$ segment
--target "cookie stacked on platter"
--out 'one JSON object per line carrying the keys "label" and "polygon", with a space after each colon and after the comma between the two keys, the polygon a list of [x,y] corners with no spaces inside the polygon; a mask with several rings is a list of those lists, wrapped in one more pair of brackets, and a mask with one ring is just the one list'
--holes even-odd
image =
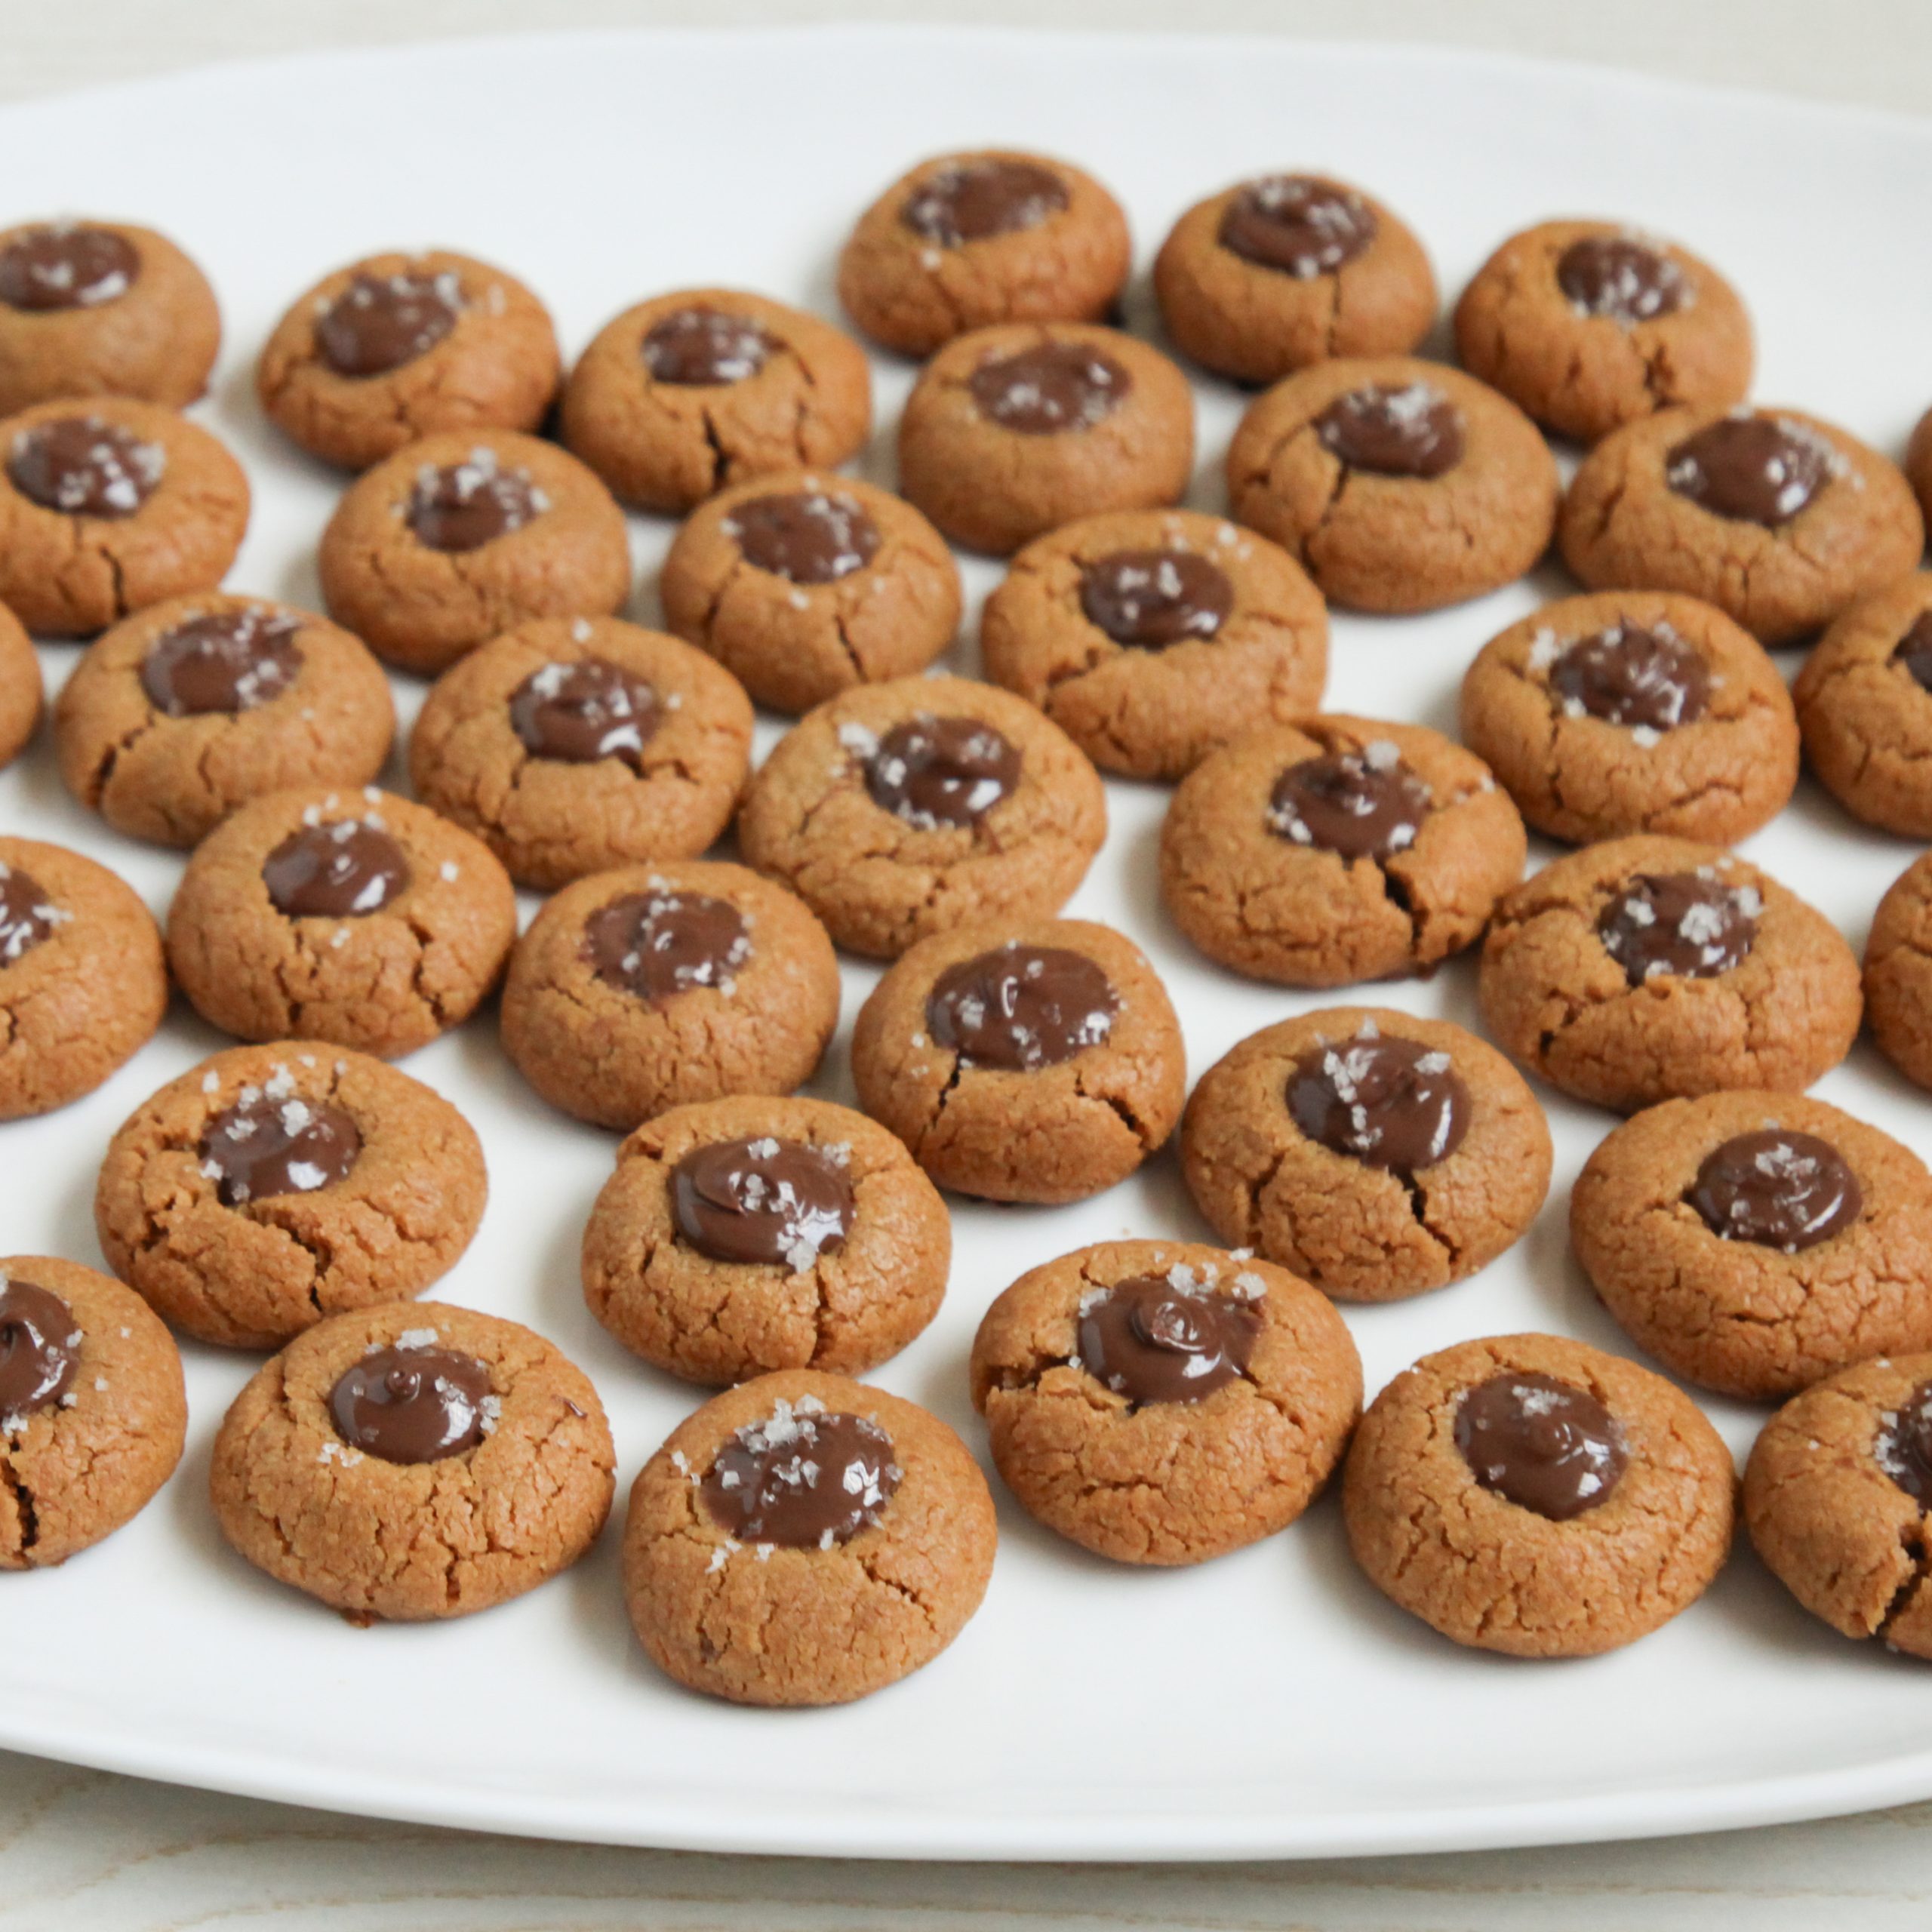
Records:
{"label": "cookie stacked on platter", "polygon": [[[258,398],[300,449],[352,474],[317,553],[325,616],[223,589],[248,521],[248,485],[235,458],[179,411],[202,392],[220,340],[206,279],[152,231],[103,221],[0,231],[0,755],[31,739],[43,706],[30,638],[91,638],[52,708],[59,771],[122,836],[187,851],[164,929],[110,872],[63,848],[0,840],[0,1116],[65,1105],[99,1084],[153,1032],[173,977],[199,1015],[243,1043],[165,1085],[107,1149],[96,1192],[102,1250],[118,1281],[50,1257],[0,1263],[0,1564],[51,1564],[109,1534],[165,1480],[184,1421],[179,1361],[164,1323],[202,1343],[272,1352],[216,1440],[212,1499],[228,1540],[250,1561],[358,1621],[467,1613],[557,1574],[600,1533],[615,1492],[616,1454],[595,1392],[549,1343],[518,1324],[416,1299],[456,1265],[487,1194],[475,1129],[427,1085],[387,1063],[471,1021],[499,992],[501,1044],[530,1088],[553,1106],[624,1137],[582,1234],[591,1312],[650,1372],[721,1390],[693,1411],[635,1478],[624,1538],[624,1589],[640,1640],[671,1676],[727,1699],[809,1705],[864,1695],[944,1648],[973,1615],[992,1565],[993,1504],[972,1457],[934,1416],[858,1380],[911,1344],[946,1291],[952,1226],[946,1195],[1054,1206],[1112,1187],[1173,1143],[1200,1228],[1140,1231],[1037,1262],[989,1300],[968,1372],[998,1472],[1048,1527],[1132,1564],[1200,1562],[1291,1525],[1339,1473],[1357,1559],[1396,1601],[1457,1641],[1525,1657],[1609,1649],[1654,1629],[1696,1599],[1724,1561],[1734,1472],[1688,1397],[1636,1362],[1552,1335],[1478,1336],[1398,1376],[1364,1411],[1361,1361],[1337,1303],[1389,1300],[1466,1281],[1520,1238],[1543,1209],[1552,1172],[1544,1112],[1519,1068],[1574,1100],[1631,1116],[1601,1141],[1571,1197],[1579,1259],[1633,1340],[1681,1379],[1748,1400],[1789,1399],[1752,1460],[1744,1507],[1754,1540],[1801,1601],[1850,1633],[1927,1653],[1922,1512],[1932,1504],[1932,1183],[1906,1147],[1803,1091],[1845,1057],[1867,1008],[1880,1045],[1932,1085],[1927,864],[1911,867],[1879,908],[1863,974],[1842,938],[1812,907],[1731,851],[1788,804],[1803,758],[1855,814],[1908,837],[1932,828],[1932,579],[1914,575],[1932,498],[1932,429],[1901,470],[1835,426],[1749,400],[1752,332],[1741,299],[1700,257],[1609,223],[1553,221],[1509,239],[1465,290],[1454,315],[1458,366],[1421,357],[1438,291],[1418,238],[1389,206],[1325,175],[1281,173],[1235,184],[1181,216],[1159,251],[1153,289],[1168,344],[1213,375],[1261,386],[1222,457],[1225,495],[1184,507],[1195,463],[1195,395],[1181,364],[1121,325],[1127,220],[1092,177],[1050,155],[988,149],[934,157],[895,181],[858,220],[837,265],[839,297],[884,349],[922,361],[896,430],[898,491],[842,473],[872,431],[865,349],[832,322],[764,295],[706,286],[648,294],[605,325],[568,371],[548,312],[503,269],[466,254],[375,254],[333,272],[293,304],[260,351]],[[1189,1094],[1181,1015],[1126,933],[1065,913],[1108,831],[1102,774],[1174,786],[1149,879],[1176,931],[1218,967],[1326,995],[1480,952],[1475,1001],[1488,1038],[1383,1005],[1331,1004],[1235,1044]],[[1475,654],[1463,683],[1460,734],[1323,710],[1331,607],[1397,617],[1516,582],[1555,546],[1580,585]],[[804,1096],[838,1031],[840,953],[881,962],[849,1052],[859,1110]],[[953,648],[964,604],[953,545],[1008,560],[980,623],[983,680],[934,668]],[[658,583],[665,628],[632,622],[629,509],[681,518]],[[381,788],[396,721],[385,666],[433,680],[410,731],[410,798]],[[1767,650],[1822,635],[1792,693]],[[755,706],[796,720],[754,771]],[[1531,832],[1577,848],[1525,878]],[[1567,485],[1545,432],[1585,447]]]}

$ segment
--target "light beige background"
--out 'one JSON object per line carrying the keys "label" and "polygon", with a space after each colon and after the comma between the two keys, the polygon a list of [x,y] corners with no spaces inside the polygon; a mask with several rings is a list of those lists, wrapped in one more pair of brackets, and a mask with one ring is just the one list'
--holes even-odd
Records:
{"label": "light beige background", "polygon": [[[1613,1847],[1290,1866],[1144,1868],[957,1867],[729,1859],[552,1846],[385,1826],[82,1772],[0,1752],[0,1932],[632,1932],[632,1928],[740,1928],[752,1932],[1086,1932],[1094,1927],[1316,1928],[1325,1932],[1924,1932],[1932,1922],[1932,1805],[1820,1825]],[[829,19],[927,20],[1124,30],[1170,28],[1453,42],[1921,112],[1932,110],[1932,0],[0,0],[0,100],[241,56],[531,28],[665,23],[755,26]]]}

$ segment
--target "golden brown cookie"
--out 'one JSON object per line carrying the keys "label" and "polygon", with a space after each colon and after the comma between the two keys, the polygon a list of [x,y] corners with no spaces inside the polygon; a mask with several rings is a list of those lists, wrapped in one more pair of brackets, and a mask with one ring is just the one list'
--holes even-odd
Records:
{"label": "golden brown cookie", "polygon": [[1932,574],[1920,572],[1869,592],[1845,609],[1807,657],[1792,688],[1807,758],[1818,778],[1849,811],[1866,823],[1911,838],[1932,838]]}
{"label": "golden brown cookie", "polygon": [[1289,985],[1325,987],[1427,971],[1479,938],[1498,899],[1521,878],[1527,839],[1515,808],[1479,760],[1433,731],[1332,715],[1253,731],[1207,757],[1177,789],[1163,826],[1159,858],[1162,898],[1183,934],[1210,957],[1241,974]]}
{"label": "golden brown cookie", "polygon": [[4,604],[0,604],[0,768],[11,762],[25,747],[37,728],[44,706],[43,683],[38,661],[27,632]]}
{"label": "golden brown cookie", "polygon": [[1842,937],[1820,913],[1754,866],[1715,848],[1672,838],[1638,835],[1595,844],[1544,867],[1499,904],[1484,949],[1478,986],[1481,1013],[1492,1038],[1556,1088],[1578,1098],[1627,1113],[1668,1099],[1730,1088],[1801,1091],[1843,1059],[1858,1030],[1861,1006],[1857,964]]}
{"label": "golden brown cookie", "polygon": [[1293,553],[1331,601],[1376,612],[1416,612],[1466,600],[1522,577],[1549,547],[1560,494],[1555,463],[1534,424],[1508,400],[1458,370],[1405,356],[1323,361],[1276,385],[1251,405],[1229,448],[1226,470],[1232,515]]}
{"label": "golden brown cookie", "polygon": [[169,599],[122,620],[88,649],[60,693],[54,711],[54,737],[62,777],[70,792],[119,832],[173,846],[192,847],[239,804],[285,786],[297,772],[321,784],[355,789],[376,777],[394,734],[394,706],[383,672],[358,638],[312,614],[261,598],[206,592]]}
{"label": "golden brown cookie", "polygon": [[745,694],[731,675],[681,640],[613,618],[577,618],[528,622],[490,641],[444,674],[426,697],[409,738],[411,782],[424,801],[484,839],[517,880],[547,890],[590,872],[648,860],[693,857],[712,844],[730,821],[749,773],[753,715]]}
{"label": "golden brown cookie", "polygon": [[1746,1400],[1779,1399],[1854,1361],[1892,1349],[1932,1348],[1932,1180],[1918,1158],[1894,1139],[1823,1103],[1797,1096],[1727,1092],[1662,1103],[1622,1124],[1598,1146],[1579,1177],[1571,1199],[1571,1233],[1576,1254],[1611,1312],[1641,1346],[1685,1380]]}
{"label": "golden brown cookie", "polygon": [[980,1605],[992,1570],[997,1535],[993,1505],[983,1477],[958,1437],[934,1415],[908,1401],[836,1375],[795,1370],[761,1377],[712,1398],[678,1427],[641,1469],[632,1490],[623,1543],[624,1589],[632,1625],[651,1660],[679,1684],[739,1703],[792,1707],[846,1703],[884,1687],[929,1662],[952,1641]]}
{"label": "golden brown cookie", "polygon": [[1932,1090],[1932,854],[1915,860],[1897,879],[1879,903],[1867,940],[1863,978],[1866,1014],[1875,1041],[1890,1060],[1915,1084]]}
{"label": "golden brown cookie", "polygon": [[168,1003],[168,971],[155,921],[133,890],[109,869],[66,848],[0,835],[0,1121],[42,1113],[65,1106],[100,1085],[153,1035]]}
{"label": "golden brown cookie", "polygon": [[1734,288],[1707,263],[1678,245],[1614,223],[1586,219],[1544,222],[1510,237],[1490,257],[1465,291],[1454,313],[1457,353],[1463,364],[1549,429],[1588,445],[1623,424],[1672,408],[1727,409],[1748,393],[1755,360],[1751,321]]}
{"label": "golden brown cookie", "polygon": [[627,309],[607,325],[581,355],[565,389],[559,417],[561,438],[622,500],[646,509],[679,515],[727,485],[799,468],[835,468],[862,448],[871,429],[870,371],[863,350],[841,331],[799,309],[743,291],[706,288],[661,295]]}
{"label": "golden brown cookie", "polygon": [[0,1260],[0,1571],[49,1567],[103,1539],[142,1509],[177,1466],[183,1445],[186,1411],[181,1363],[172,1337],[149,1309],[125,1287],[92,1269],[48,1257],[14,1257]]}
{"label": "golden brown cookie", "polygon": [[1195,1204],[1223,1241],[1248,1247],[1342,1300],[1396,1300],[1461,1279],[1485,1266],[1521,1236],[1543,1204],[1550,1176],[1552,1146],[1541,1109],[1518,1075],[1493,1048],[1459,1026],[1378,1008],[1340,1007],[1320,1010],[1266,1027],[1238,1044],[1200,1079],[1189,1103],[1179,1143],[1182,1171]]}
{"label": "golden brown cookie", "polygon": [[971,1364],[974,1401],[988,1423],[994,1463],[1029,1513],[1072,1541],[1118,1561],[1164,1566],[1198,1563],[1276,1533],[1296,1520],[1321,1490],[1339,1460],[1361,1408],[1361,1370],[1353,1341],[1333,1305],[1304,1282],[1275,1265],[1198,1244],[1131,1240],[1089,1246],[1029,1271],[992,1303],[976,1335]]}
{"label": "golden brown cookie", "polygon": [[1715,605],[1768,646],[1791,642],[1824,627],[1862,593],[1888,583],[1916,565],[1924,544],[1924,525],[1909,486],[1894,466],[1845,431],[1795,410],[1671,409],[1628,424],[1599,442],[1578,469],[1565,495],[1558,537],[1565,562],[1591,588],[1639,588],[1684,592]]}
{"label": "golden brown cookie", "polygon": [[1658,1628],[1702,1595],[1727,1558],[1734,1526],[1735,1472],[1728,1450],[1694,1402],[1659,1375],[1581,1343],[1546,1335],[1518,1334],[1464,1343],[1426,1357],[1387,1385],[1362,1419],[1344,1469],[1343,1511],[1352,1552],[1371,1580],[1397,1604],[1458,1643],[1518,1657],[1594,1656],[1628,1644]]}
{"label": "golden brown cookie", "polygon": [[484,1610],[536,1586],[574,1563],[595,1539],[610,1510],[614,1456],[605,1414],[589,1380],[548,1341],[518,1324],[445,1303],[405,1303],[335,1315],[297,1337],[263,1366],[234,1401],[214,1440],[211,1497],[223,1537],[248,1561],[356,1622],[435,1620]]}
{"label": "golden brown cookie", "polygon": [[1177,501],[1192,474],[1194,401],[1186,376],[1159,352],[1115,330],[1088,325],[1021,323],[977,329],[949,343],[921,371],[900,419],[898,451],[900,490],[949,537],[971,549],[1002,555],[1072,519],[1105,512],[1158,507]]}
{"label": "golden brown cookie", "polygon": [[861,330],[876,341],[908,355],[924,356],[966,331],[1011,322],[1097,321],[1109,316],[1131,267],[1127,219],[1117,202],[1095,179],[1066,162],[1028,152],[995,149],[943,155],[923,162],[901,177],[864,212],[841,252],[837,271],[839,300]]}
{"label": "golden brown cookie", "polygon": [[329,611],[391,664],[424,675],[435,675],[490,637],[534,618],[605,615],[621,609],[629,592],[631,561],[623,514],[595,475],[565,451],[535,437],[488,427],[434,435],[406,445],[361,475],[344,494],[322,534],[318,564]]}
{"label": "golden brown cookie", "polygon": [[0,231],[0,415],[54,398],[107,395],[131,397],[177,408],[202,395],[220,343],[220,321],[214,294],[199,268],[175,245],[149,229],[126,223],[65,220],[25,224]]}
{"label": "golden brown cookie", "polygon": [[1893,1651],[1932,1660],[1932,1592],[1926,1589],[1932,1531],[1932,1354],[1868,1361],[1846,1368],[1792,1398],[1764,1427],[1748,1460],[1742,1489],[1744,1518],[1758,1554],[1804,1607],[1847,1638],[1881,1639]]}
{"label": "golden brown cookie", "polygon": [[1060,730],[1020,698],[967,679],[935,677],[858,688],[815,709],[785,736],[755,777],[739,820],[738,838],[747,862],[782,880],[809,904],[842,948],[873,956],[894,958],[919,939],[970,924],[1048,917],[1070,897],[1105,837],[1105,792],[1090,762]]}
{"label": "golden brown cookie", "polygon": [[249,519],[250,486],[234,456],[208,432],[158,405],[105,396],[84,402],[57,401],[36,405],[0,423],[0,598],[31,632],[54,636],[90,636],[141,607],[184,593],[216,589],[235,556]]}
{"label": "golden brown cookie", "polygon": [[496,986],[516,932],[515,892],[503,868],[481,841],[423,806],[368,786],[358,793],[310,787],[269,793],[239,809],[205,839],[192,855],[168,911],[168,954],[177,980],[203,1017],[224,1031],[247,1040],[324,1040],[388,1058],[411,1052],[466,1018]]}
{"label": "golden brown cookie", "polygon": [[323,460],[352,469],[365,469],[417,439],[448,432],[536,429],[557,393],[561,363],[549,314],[529,288],[500,269],[457,253],[435,251],[375,254],[335,271],[300,297],[281,318],[261,352],[255,377],[264,411],[296,444]]}
{"label": "golden brown cookie", "polygon": [[133,1113],[111,1140],[96,1185],[94,1225],[110,1267],[173,1326],[206,1343],[245,1348],[274,1349],[330,1315],[417,1296],[453,1266],[474,1235],[488,1192],[482,1149],[469,1123],[433,1090],[369,1056],[292,1040],[229,1050],[212,1057],[160,1090]]}
{"label": "golden brown cookie", "polygon": [[823,928],[794,894],[738,865],[687,861],[603,872],[575,881],[548,901],[515,948],[503,998],[502,1035],[505,1050],[531,1085],[555,1106],[597,1124],[626,1132],[672,1106],[743,1094],[789,1094],[811,1076],[835,1027],[841,994],[837,962]]}
{"label": "golden brown cookie", "polygon": [[1138,778],[1177,779],[1217,746],[1269,718],[1285,721],[1318,706],[1327,669],[1327,618],[1320,595],[1294,561],[1277,546],[1220,518],[1181,510],[1121,512],[1084,518],[1036,540],[1020,552],[983,608],[980,644],[987,677],[1041,708],[1100,768]]}
{"label": "golden brown cookie", "polygon": [[1047,920],[992,922],[934,935],[910,949],[878,983],[857,1015],[851,1066],[861,1106],[900,1137],[934,1181],[950,1191],[1001,1201],[1063,1203],[1094,1195],[1124,1179],[1170,1137],[1185,1095],[1185,1044],[1168,993],[1139,948],[1120,933],[1094,922]]}
{"label": "golden brown cookie", "polygon": [[958,570],[943,538],[922,515],[890,492],[858,481],[795,470],[760,478],[727,488],[700,506],[680,528],[663,563],[659,584],[669,629],[707,651],[733,672],[758,704],[798,714],[855,685],[911,675],[923,670],[954,640],[961,608]]}
{"label": "golden brown cookie", "polygon": [[1687,595],[1625,590],[1563,598],[1514,623],[1484,645],[1464,678],[1460,697],[1460,731],[1536,829],[1575,844],[1646,832],[1727,844],[1761,828],[1789,802],[1798,774],[1798,732],[1790,693],[1761,645],[1719,610]]}
{"label": "golden brown cookie", "polygon": [[686,1380],[717,1386],[791,1367],[861,1375],[905,1347],[933,1318],[945,1291],[951,1252],[950,1220],[938,1194],[894,1136],[862,1115],[823,1100],[751,1095],[674,1108],[646,1122],[626,1138],[583,1232],[581,1281],[590,1311],[627,1349]]}
{"label": "golden brown cookie", "polygon": [[1428,258],[1416,235],[1383,205],[1355,188],[1322,176],[1280,173],[1240,183],[1196,204],[1182,215],[1162,245],[1154,267],[1154,285],[1167,329],[1183,352],[1208,368],[1244,383],[1266,384],[1326,358],[1403,355],[1415,349],[1434,321],[1438,292]]}

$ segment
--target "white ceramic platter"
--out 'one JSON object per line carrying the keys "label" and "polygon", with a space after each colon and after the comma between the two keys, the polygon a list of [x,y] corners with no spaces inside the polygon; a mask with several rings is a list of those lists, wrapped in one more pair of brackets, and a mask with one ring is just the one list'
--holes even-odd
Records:
{"label": "white ceramic platter", "polygon": [[[189,1348],[190,1443],[180,1474],[131,1527],[57,1572],[0,1579],[0,1745],[136,1773],[346,1810],[561,1837],[772,1852],[1035,1858],[1261,1856],[1465,1847],[1664,1832],[1815,1815],[1932,1795],[1932,1670],[1844,1642],[1803,1615],[1744,1550],[1705,1600],[1657,1636],[1599,1661],[1538,1666],[1462,1653],[1387,1605],[1351,1567],[1332,1498],[1287,1534],[1195,1571],[1140,1574],[1084,1557],[1001,1502],[1002,1549],[984,1610],[936,1665],[859,1707],[811,1714],[747,1712],[673,1690],[632,1642],[619,1598],[615,1530],[576,1571],[514,1604],[448,1627],[355,1629],[248,1569],[218,1538],[204,1496],[210,1438],[253,1361]],[[57,210],[125,214],[175,235],[211,272],[229,333],[205,420],[239,450],[257,485],[257,514],[231,586],[315,604],[314,543],[341,481],[283,445],[254,408],[251,361],[282,305],[327,268],[382,246],[448,245],[503,263],[550,302],[572,354],[610,314],[643,295],[700,282],[745,285],[830,313],[834,253],[854,215],[905,164],[949,146],[1035,145],[1086,164],[1123,196],[1144,259],[1183,205],[1244,172],[1303,164],[1356,177],[1414,223],[1453,292],[1506,232],[1546,215],[1603,213],[1682,237],[1734,276],[1760,325],[1762,396],[1809,408],[1893,450],[1932,394],[1932,254],[1924,245],[1932,126],[1505,60],[1255,41],[851,30],[534,38],[235,66],[0,112],[0,223]],[[439,1293],[537,1326],[588,1369],[610,1408],[624,1484],[695,1396],[626,1357],[587,1315],[577,1287],[578,1235],[614,1144],[539,1104],[505,1063],[490,1013],[408,1062],[477,1124],[494,1186],[482,1235]],[[989,1299],[1024,1267],[1097,1238],[1204,1233],[1165,1158],[1105,1198],[1053,1212],[958,1204],[952,1291],[934,1327],[877,1378],[984,1444],[964,1388],[969,1340]],[[1475,1281],[1404,1305],[1348,1311],[1373,1389],[1422,1352],[1476,1334],[1538,1327],[1626,1348],[1567,1256],[1567,1186],[1609,1121],[1551,1097],[1557,1183],[1529,1237]],[[151,1091],[222,1042],[183,1013],[103,1091],[52,1118],[0,1128],[0,1249],[98,1259],[90,1211],[96,1163],[113,1128]],[[1317,1003],[1207,969],[1168,928],[1153,885],[1161,791],[1112,784],[1112,835],[1072,909],[1122,925],[1149,952],[1180,1005],[1195,1072],[1257,1026]],[[1458,678],[1481,641],[1564,582],[1553,568],[1539,581],[1428,620],[1337,622],[1331,705],[1453,729]],[[1857,829],[1809,783],[1750,853],[1863,943],[1872,906],[1912,851]],[[180,860],[110,835],[63,795],[44,739],[0,780],[0,826],[79,846],[118,869],[162,910]],[[1932,1152],[1932,1108],[1862,1045],[1820,1092]],[[1212,509],[1238,395],[1203,383],[1198,504]],[[1374,997],[1474,1024],[1469,963]],[[849,1100],[849,1023],[874,971],[848,968],[845,1020],[816,1091]],[[890,481],[890,433],[911,371],[881,358],[872,475]],[[669,527],[638,521],[638,617],[655,622],[652,575]],[[1715,1419],[1742,1452],[1758,1418],[1719,1404]],[[75,654],[51,646],[42,660],[57,684]],[[997,574],[971,565],[975,601]]]}

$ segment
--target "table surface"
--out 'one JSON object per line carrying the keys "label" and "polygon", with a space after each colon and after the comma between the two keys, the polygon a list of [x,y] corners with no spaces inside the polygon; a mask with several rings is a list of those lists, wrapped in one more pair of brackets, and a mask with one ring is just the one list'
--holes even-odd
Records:
{"label": "table surface", "polygon": [[[99,1932],[149,1932],[211,1924],[385,1932],[588,1932],[649,1926],[851,1932],[917,1924],[924,1932],[1099,1927],[1320,1927],[1322,1932],[1539,1932],[1558,1918],[1571,1932],[1641,1925],[1654,1932],[1806,1932],[1835,1917],[1824,1902],[1855,1901],[1860,1932],[1924,1927],[1932,1910],[1932,1804],[1809,1826],[1608,1846],[1291,1865],[1143,1867],[961,1866],[744,1859],[560,1846],[389,1826],[114,1777],[0,1752],[0,1932],[64,1923]],[[529,26],[795,23],[824,19],[924,20],[1131,30],[1168,26],[1397,40],[1424,38],[1607,63],[1675,75],[1923,112],[1932,75],[1932,6],[1904,0],[1621,0],[1615,7],[1553,8],[1543,0],[547,0],[539,15],[517,0],[66,0],[59,6],[0,5],[0,101],[229,57]]]}

